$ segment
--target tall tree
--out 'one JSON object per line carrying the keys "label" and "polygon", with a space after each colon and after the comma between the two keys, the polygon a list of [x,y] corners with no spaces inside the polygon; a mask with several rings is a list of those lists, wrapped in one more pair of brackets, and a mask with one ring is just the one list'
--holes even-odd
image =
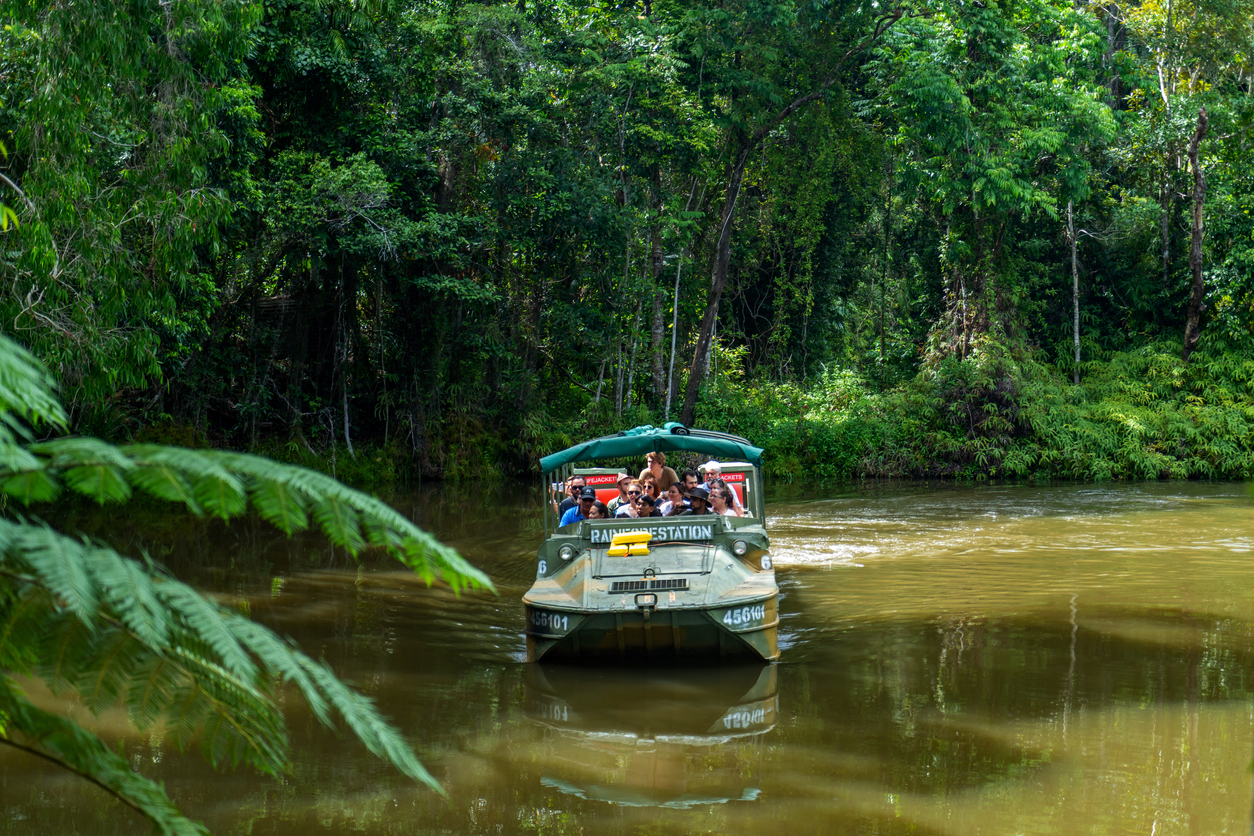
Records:
{"label": "tall tree", "polygon": [[682,423],[691,423],[731,263],[734,219],[747,167],[764,142],[802,110],[823,99],[838,82],[850,59],[875,44],[894,23],[912,12],[903,2],[885,8],[877,5],[836,2],[807,7],[786,1],[772,4],[750,4],[732,15],[724,9],[696,9],[689,13],[693,55],[701,59],[701,83],[709,73],[708,105],[718,113],[718,123],[725,125],[723,193],[717,218],[710,288],[698,330],[680,417]]}

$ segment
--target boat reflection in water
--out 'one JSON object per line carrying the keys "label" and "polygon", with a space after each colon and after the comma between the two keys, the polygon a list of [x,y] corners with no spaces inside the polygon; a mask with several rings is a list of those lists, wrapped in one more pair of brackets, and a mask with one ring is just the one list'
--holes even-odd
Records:
{"label": "boat reflection in water", "polygon": [[542,783],[569,795],[621,805],[680,808],[756,799],[760,791],[763,740],[778,722],[777,667],[766,665],[680,669],[607,669],[531,664],[526,679],[525,712],[528,719],[544,727]]}

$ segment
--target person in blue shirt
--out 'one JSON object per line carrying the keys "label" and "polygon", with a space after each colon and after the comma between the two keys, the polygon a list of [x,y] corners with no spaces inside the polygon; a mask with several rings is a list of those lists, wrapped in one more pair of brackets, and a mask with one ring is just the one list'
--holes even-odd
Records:
{"label": "person in blue shirt", "polygon": [[587,518],[593,504],[596,500],[596,491],[590,487],[584,487],[580,493],[578,505],[567,510],[563,515],[559,523],[559,528],[574,522],[582,521]]}

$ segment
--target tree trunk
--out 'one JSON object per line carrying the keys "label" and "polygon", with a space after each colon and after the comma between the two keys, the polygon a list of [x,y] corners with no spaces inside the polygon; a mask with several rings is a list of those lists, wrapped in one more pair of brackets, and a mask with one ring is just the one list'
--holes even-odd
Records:
{"label": "tree trunk", "polygon": [[682,249],[677,262],[676,279],[674,289],[672,326],[669,369],[667,377],[664,413],[664,419],[669,422],[671,402],[675,390],[674,381],[674,366],[676,350],[678,316],[680,285],[684,254]]}
{"label": "tree trunk", "polygon": [[745,170],[753,145],[742,141],[741,147],[731,172],[720,217],[720,229],[717,241],[710,293],[700,326],[696,345],[686,387],[680,422],[690,426],[694,417],[696,401],[717,318],[722,293],[727,280],[730,260],[732,222]]}
{"label": "tree trunk", "polygon": [[1160,220],[1161,253],[1162,267],[1162,286],[1164,293],[1170,289],[1170,218],[1172,206],[1169,164],[1165,163],[1163,184],[1161,184],[1160,203],[1161,207]]}
{"label": "tree trunk", "polygon": [[1191,217],[1191,247],[1189,261],[1192,278],[1192,291],[1188,305],[1182,355],[1182,361],[1187,362],[1200,337],[1199,318],[1204,308],[1203,301],[1205,289],[1202,268],[1203,212],[1206,190],[1205,178],[1199,159],[1199,146],[1207,131],[1208,115],[1205,108],[1199,108],[1197,127],[1189,143],[1187,153],[1193,173],[1194,184]]}
{"label": "tree trunk", "polygon": [[641,303],[638,302],[636,312],[633,318],[632,337],[632,344],[628,366],[628,372],[625,395],[625,401],[624,408],[628,408],[631,406],[634,383],[634,376],[636,356],[639,339],[638,340],[639,319],[641,307]]}
{"label": "tree trunk", "polygon": [[1107,42],[1103,62],[1109,74],[1107,85],[1109,92],[1108,105],[1114,110],[1123,110],[1126,102],[1121,78],[1114,68],[1115,54],[1126,47],[1127,31],[1123,21],[1120,8],[1117,3],[1108,3],[1104,8],[1106,18]]}
{"label": "tree trunk", "polygon": [[1080,382],[1080,370],[1081,354],[1080,331],[1079,290],[1077,254],[1077,243],[1073,212],[1073,202],[1069,201],[1067,206],[1068,234],[1071,262],[1071,270],[1073,282],[1073,330],[1074,360],[1073,381],[1077,386]]}
{"label": "tree trunk", "polygon": [[665,330],[664,307],[666,289],[658,283],[664,263],[660,232],[655,224],[652,233],[649,291],[652,297],[651,340],[651,366],[653,390],[657,403],[661,404],[665,397],[666,378],[665,369]]}

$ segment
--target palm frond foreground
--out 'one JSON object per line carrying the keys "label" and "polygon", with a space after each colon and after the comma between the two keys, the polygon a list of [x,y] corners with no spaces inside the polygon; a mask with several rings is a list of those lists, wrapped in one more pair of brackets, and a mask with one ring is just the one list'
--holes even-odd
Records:
{"label": "palm frond foreground", "polygon": [[[268,629],[213,602],[157,568],[100,545],[10,514],[0,518],[0,742],[57,764],[93,782],[148,818],[159,833],[202,834],[205,828],[181,815],[159,784],[134,772],[127,761],[73,721],[32,706],[14,685],[14,676],[39,677],[57,693],[73,693],[94,712],[122,704],[138,729],[162,723],[180,748],[195,743],[215,767],[249,766],[273,775],[287,767],[288,737],[274,694],[283,682],[296,687],[324,725],[341,720],[367,748],[413,778],[439,790],[410,747],[368,699],[343,684],[326,665],[309,657]],[[288,534],[314,527],[353,554],[370,547],[384,548],[429,583],[439,579],[456,589],[493,587],[488,577],[384,503],[320,473],[245,454],[142,444],[112,445],[94,438],[64,437],[32,444],[31,428],[42,425],[65,429],[66,417],[46,370],[20,346],[0,335],[0,491],[7,507],[53,501],[68,491],[105,503],[124,503],[137,492],[180,504],[195,514],[231,518],[252,510]]]}

